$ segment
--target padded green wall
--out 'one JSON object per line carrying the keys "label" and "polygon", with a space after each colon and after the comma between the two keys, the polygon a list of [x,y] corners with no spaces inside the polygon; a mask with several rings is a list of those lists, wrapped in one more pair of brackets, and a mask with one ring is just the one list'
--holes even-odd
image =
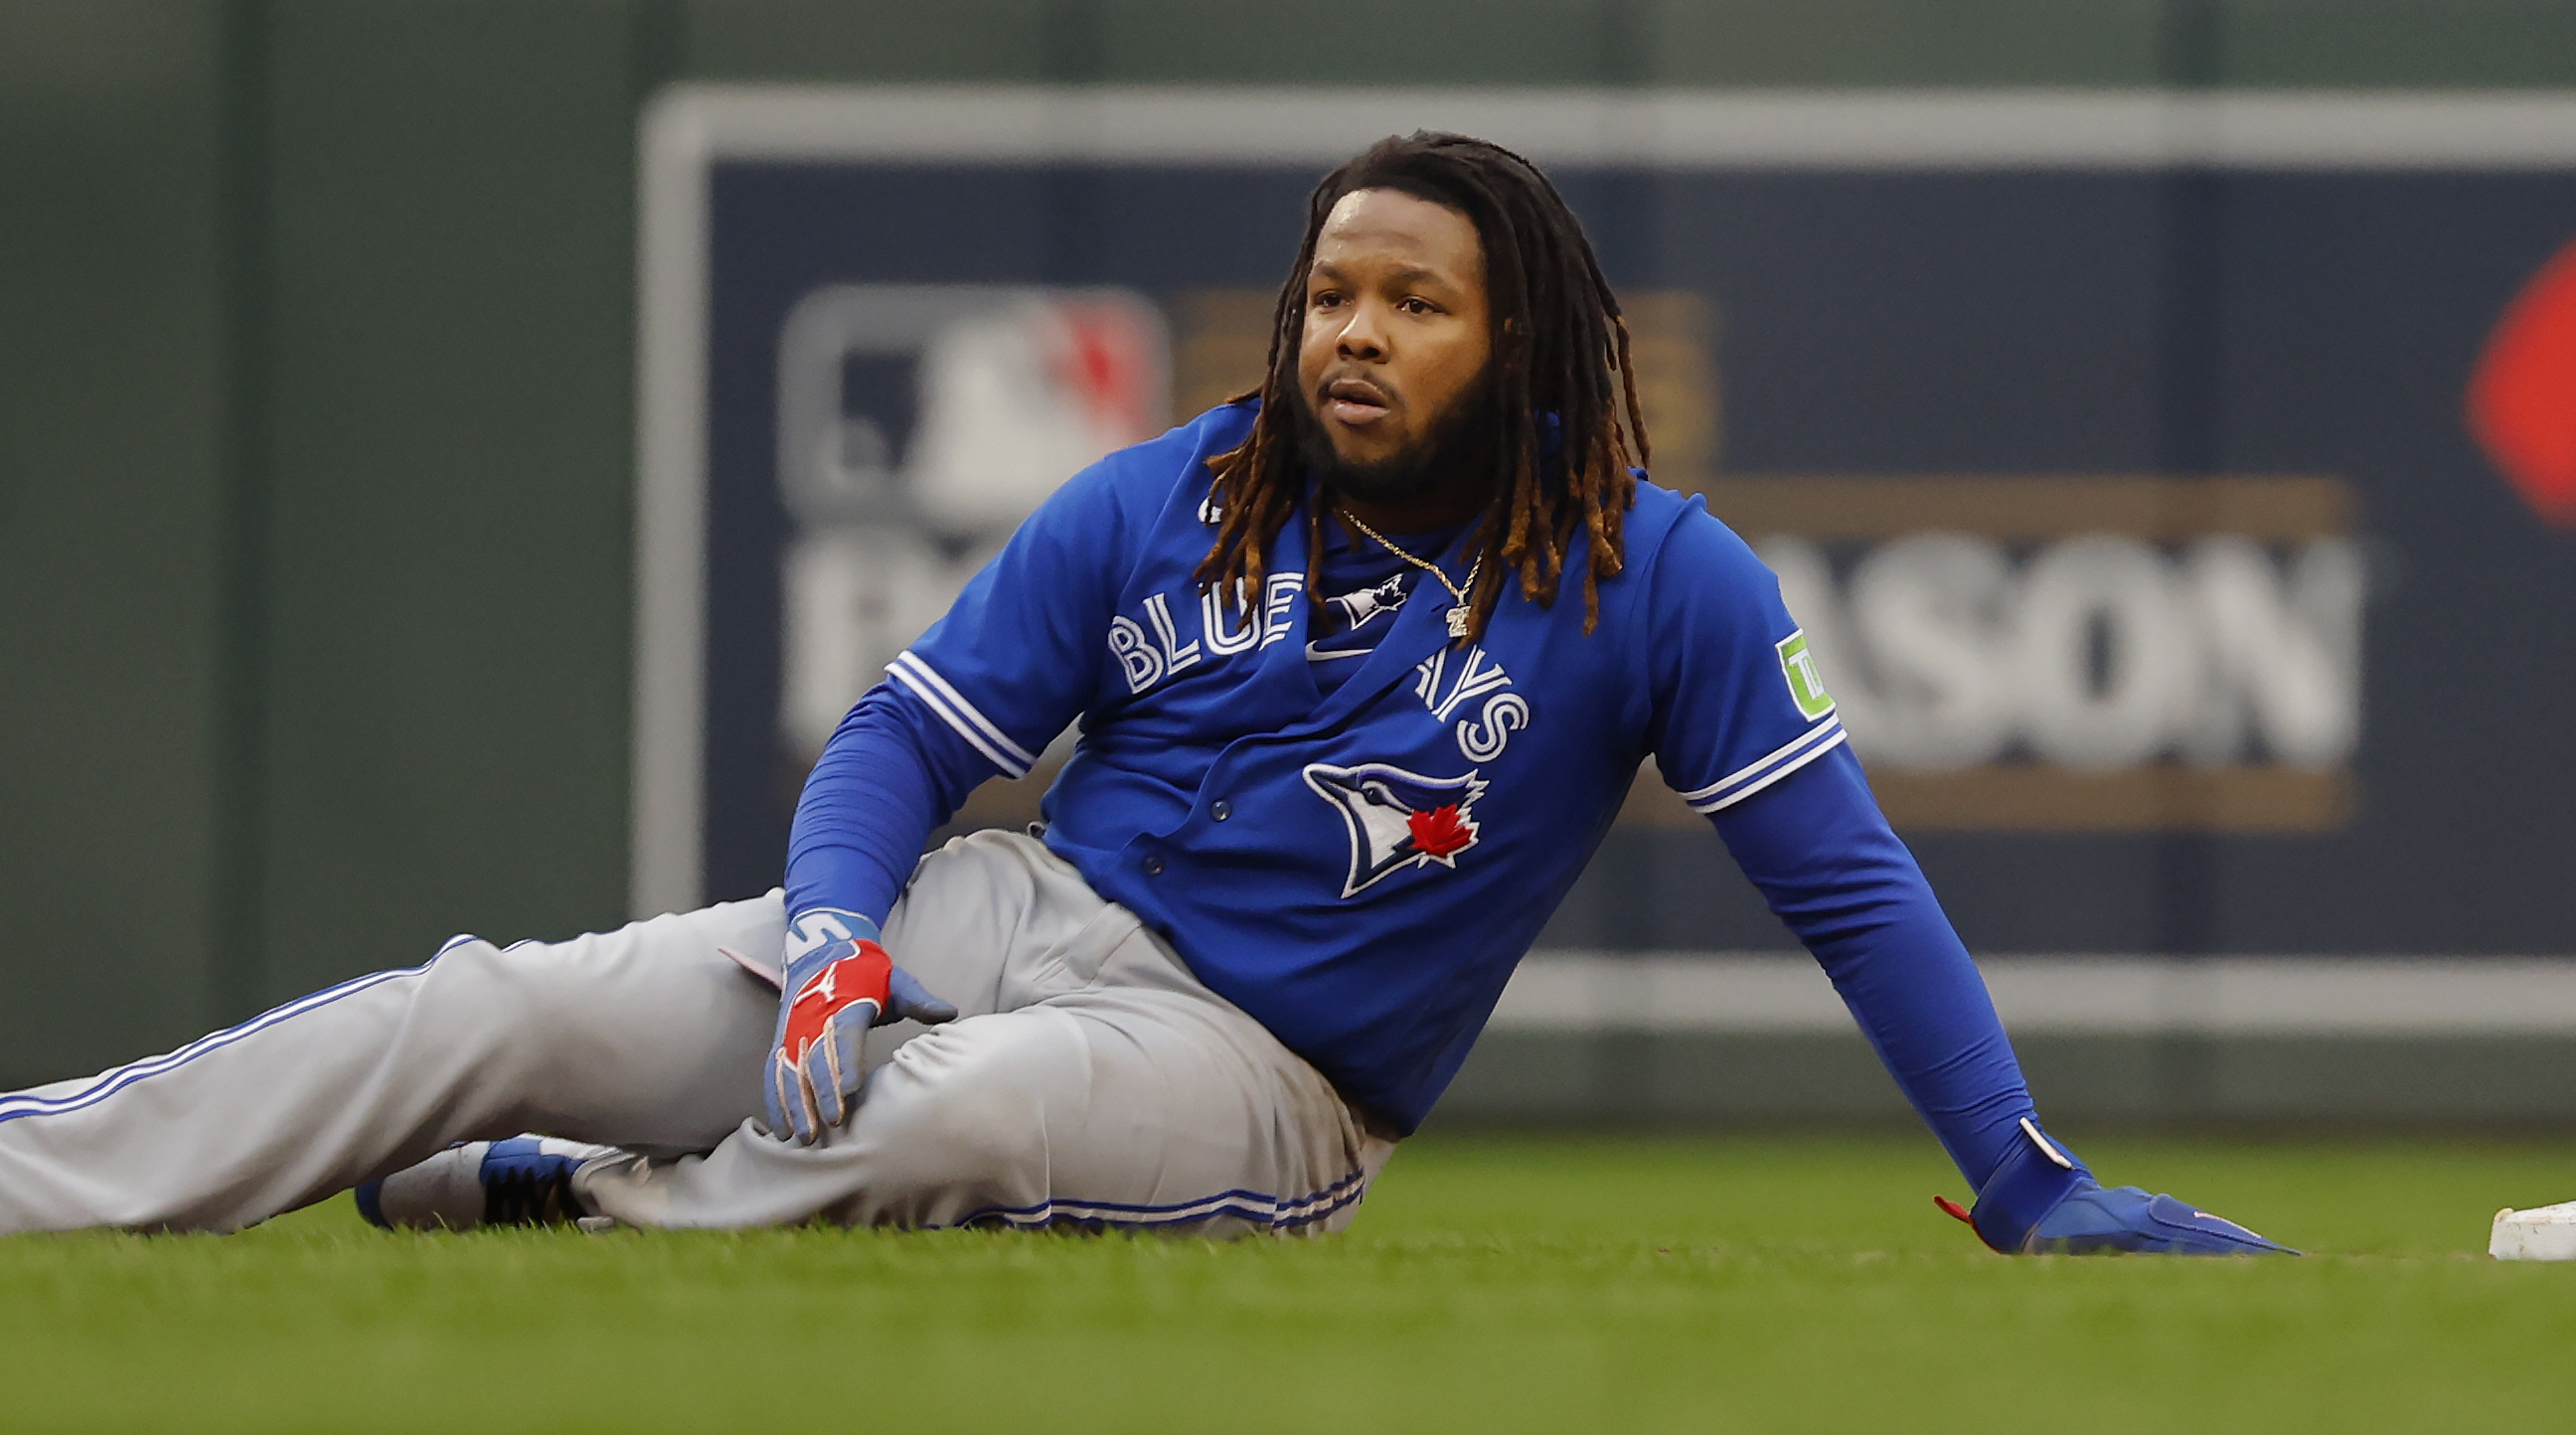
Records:
{"label": "padded green wall", "polygon": [[30,1077],[183,1037],[209,1013],[222,793],[218,784],[226,512],[220,40],[216,11],[170,0],[16,0],[0,7],[0,1074]]}
{"label": "padded green wall", "polygon": [[275,999],[368,967],[410,963],[457,930],[512,938],[563,935],[624,918],[629,596],[633,23],[618,0],[450,0],[436,5],[289,0],[271,10],[267,328],[268,555],[262,597],[267,650],[260,954],[262,990]]}
{"label": "padded green wall", "polygon": [[0,1084],[65,1075],[137,1054],[346,973],[420,958],[451,931],[546,937],[618,920],[624,909],[631,451],[633,118],[641,96],[670,79],[1818,85],[2576,85],[2576,2],[2523,0],[1387,0],[1364,10],[1263,0],[0,0],[0,926]]}

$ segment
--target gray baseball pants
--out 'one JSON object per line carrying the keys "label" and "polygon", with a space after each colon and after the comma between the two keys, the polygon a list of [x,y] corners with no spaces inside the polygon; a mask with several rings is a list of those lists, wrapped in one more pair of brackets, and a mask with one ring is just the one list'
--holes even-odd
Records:
{"label": "gray baseball pants", "polygon": [[1212,1235],[1338,1230],[1392,1147],[1369,1134],[1323,1076],[1197,979],[1168,947],[1031,838],[985,831],[926,856],[883,934],[894,958],[965,1015],[936,1029],[903,1022],[871,1032],[862,1100],[849,1123],[808,1148],[772,1139],[761,1126],[761,1077],[777,1013],[777,992],[726,953],[773,965],[784,937],[781,895],[663,916],[556,944],[453,940],[424,967],[359,977],[167,1054],[92,1077],[0,1097],[0,1232],[76,1229],[233,1230],[399,1170],[456,1142],[534,1132],[622,1148],[582,1168],[575,1184],[601,1214],[645,1227],[740,1227],[822,1220],[855,1225],[1134,1226]]}

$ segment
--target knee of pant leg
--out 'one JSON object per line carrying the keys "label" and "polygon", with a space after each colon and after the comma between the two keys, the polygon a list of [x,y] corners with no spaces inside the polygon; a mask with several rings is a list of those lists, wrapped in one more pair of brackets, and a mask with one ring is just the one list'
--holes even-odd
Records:
{"label": "knee of pant leg", "polygon": [[421,999],[429,1006],[457,1008],[470,1017],[470,1024],[446,1027],[452,1031],[468,1031],[497,1040],[513,1033],[527,1033],[542,1038],[578,1028],[580,1012],[593,997],[584,974],[573,967],[560,946],[523,941],[504,948],[482,938],[458,937],[441,946],[429,965]]}
{"label": "knee of pant leg", "polygon": [[992,1208],[1018,1208],[1046,1198],[1049,1117],[1065,1118],[1064,1106],[1087,1099],[1078,1039],[1055,1013],[1019,1012],[968,1019],[914,1039],[870,1079],[852,1133],[872,1147],[879,1171],[869,1195],[884,1217],[912,1224],[951,1224]]}

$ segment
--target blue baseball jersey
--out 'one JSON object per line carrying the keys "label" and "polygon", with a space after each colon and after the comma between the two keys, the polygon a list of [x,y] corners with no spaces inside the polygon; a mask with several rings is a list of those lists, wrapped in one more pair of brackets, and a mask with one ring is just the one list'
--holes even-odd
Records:
{"label": "blue baseball jersey", "polygon": [[[992,772],[1019,777],[1068,722],[1081,729],[1076,749],[1045,798],[1046,841],[1102,894],[1138,912],[1212,988],[1247,1011],[1357,1101],[1406,1132],[1416,1127],[1466,1055],[1518,961],[1594,852],[1647,756],[1698,811],[1716,813],[1838,748],[1845,736],[1768,569],[1698,501],[1645,482],[1624,522],[1624,569],[1600,582],[1598,629],[1587,634],[1579,542],[1557,603],[1543,608],[1510,587],[1476,642],[1447,636],[1445,590],[1419,584],[1326,692],[1310,659],[1305,525],[1288,523],[1266,554],[1269,577],[1258,594],[1206,592],[1193,576],[1215,537],[1207,461],[1243,440],[1256,412],[1250,402],[1221,407],[1152,441],[1113,454],[1066,483],[968,585],[949,613],[889,667],[890,688]],[[794,905],[856,905],[807,883]]]}

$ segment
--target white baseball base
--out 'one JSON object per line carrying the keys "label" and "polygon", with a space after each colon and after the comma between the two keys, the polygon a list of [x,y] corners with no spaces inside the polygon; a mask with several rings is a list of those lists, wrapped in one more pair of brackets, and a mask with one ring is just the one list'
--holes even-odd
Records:
{"label": "white baseball base", "polygon": [[2489,1252],[2492,1257],[2501,1260],[2554,1261],[2576,1260],[2576,1201],[2518,1211],[2508,1207],[2498,1212],[2493,1224]]}

